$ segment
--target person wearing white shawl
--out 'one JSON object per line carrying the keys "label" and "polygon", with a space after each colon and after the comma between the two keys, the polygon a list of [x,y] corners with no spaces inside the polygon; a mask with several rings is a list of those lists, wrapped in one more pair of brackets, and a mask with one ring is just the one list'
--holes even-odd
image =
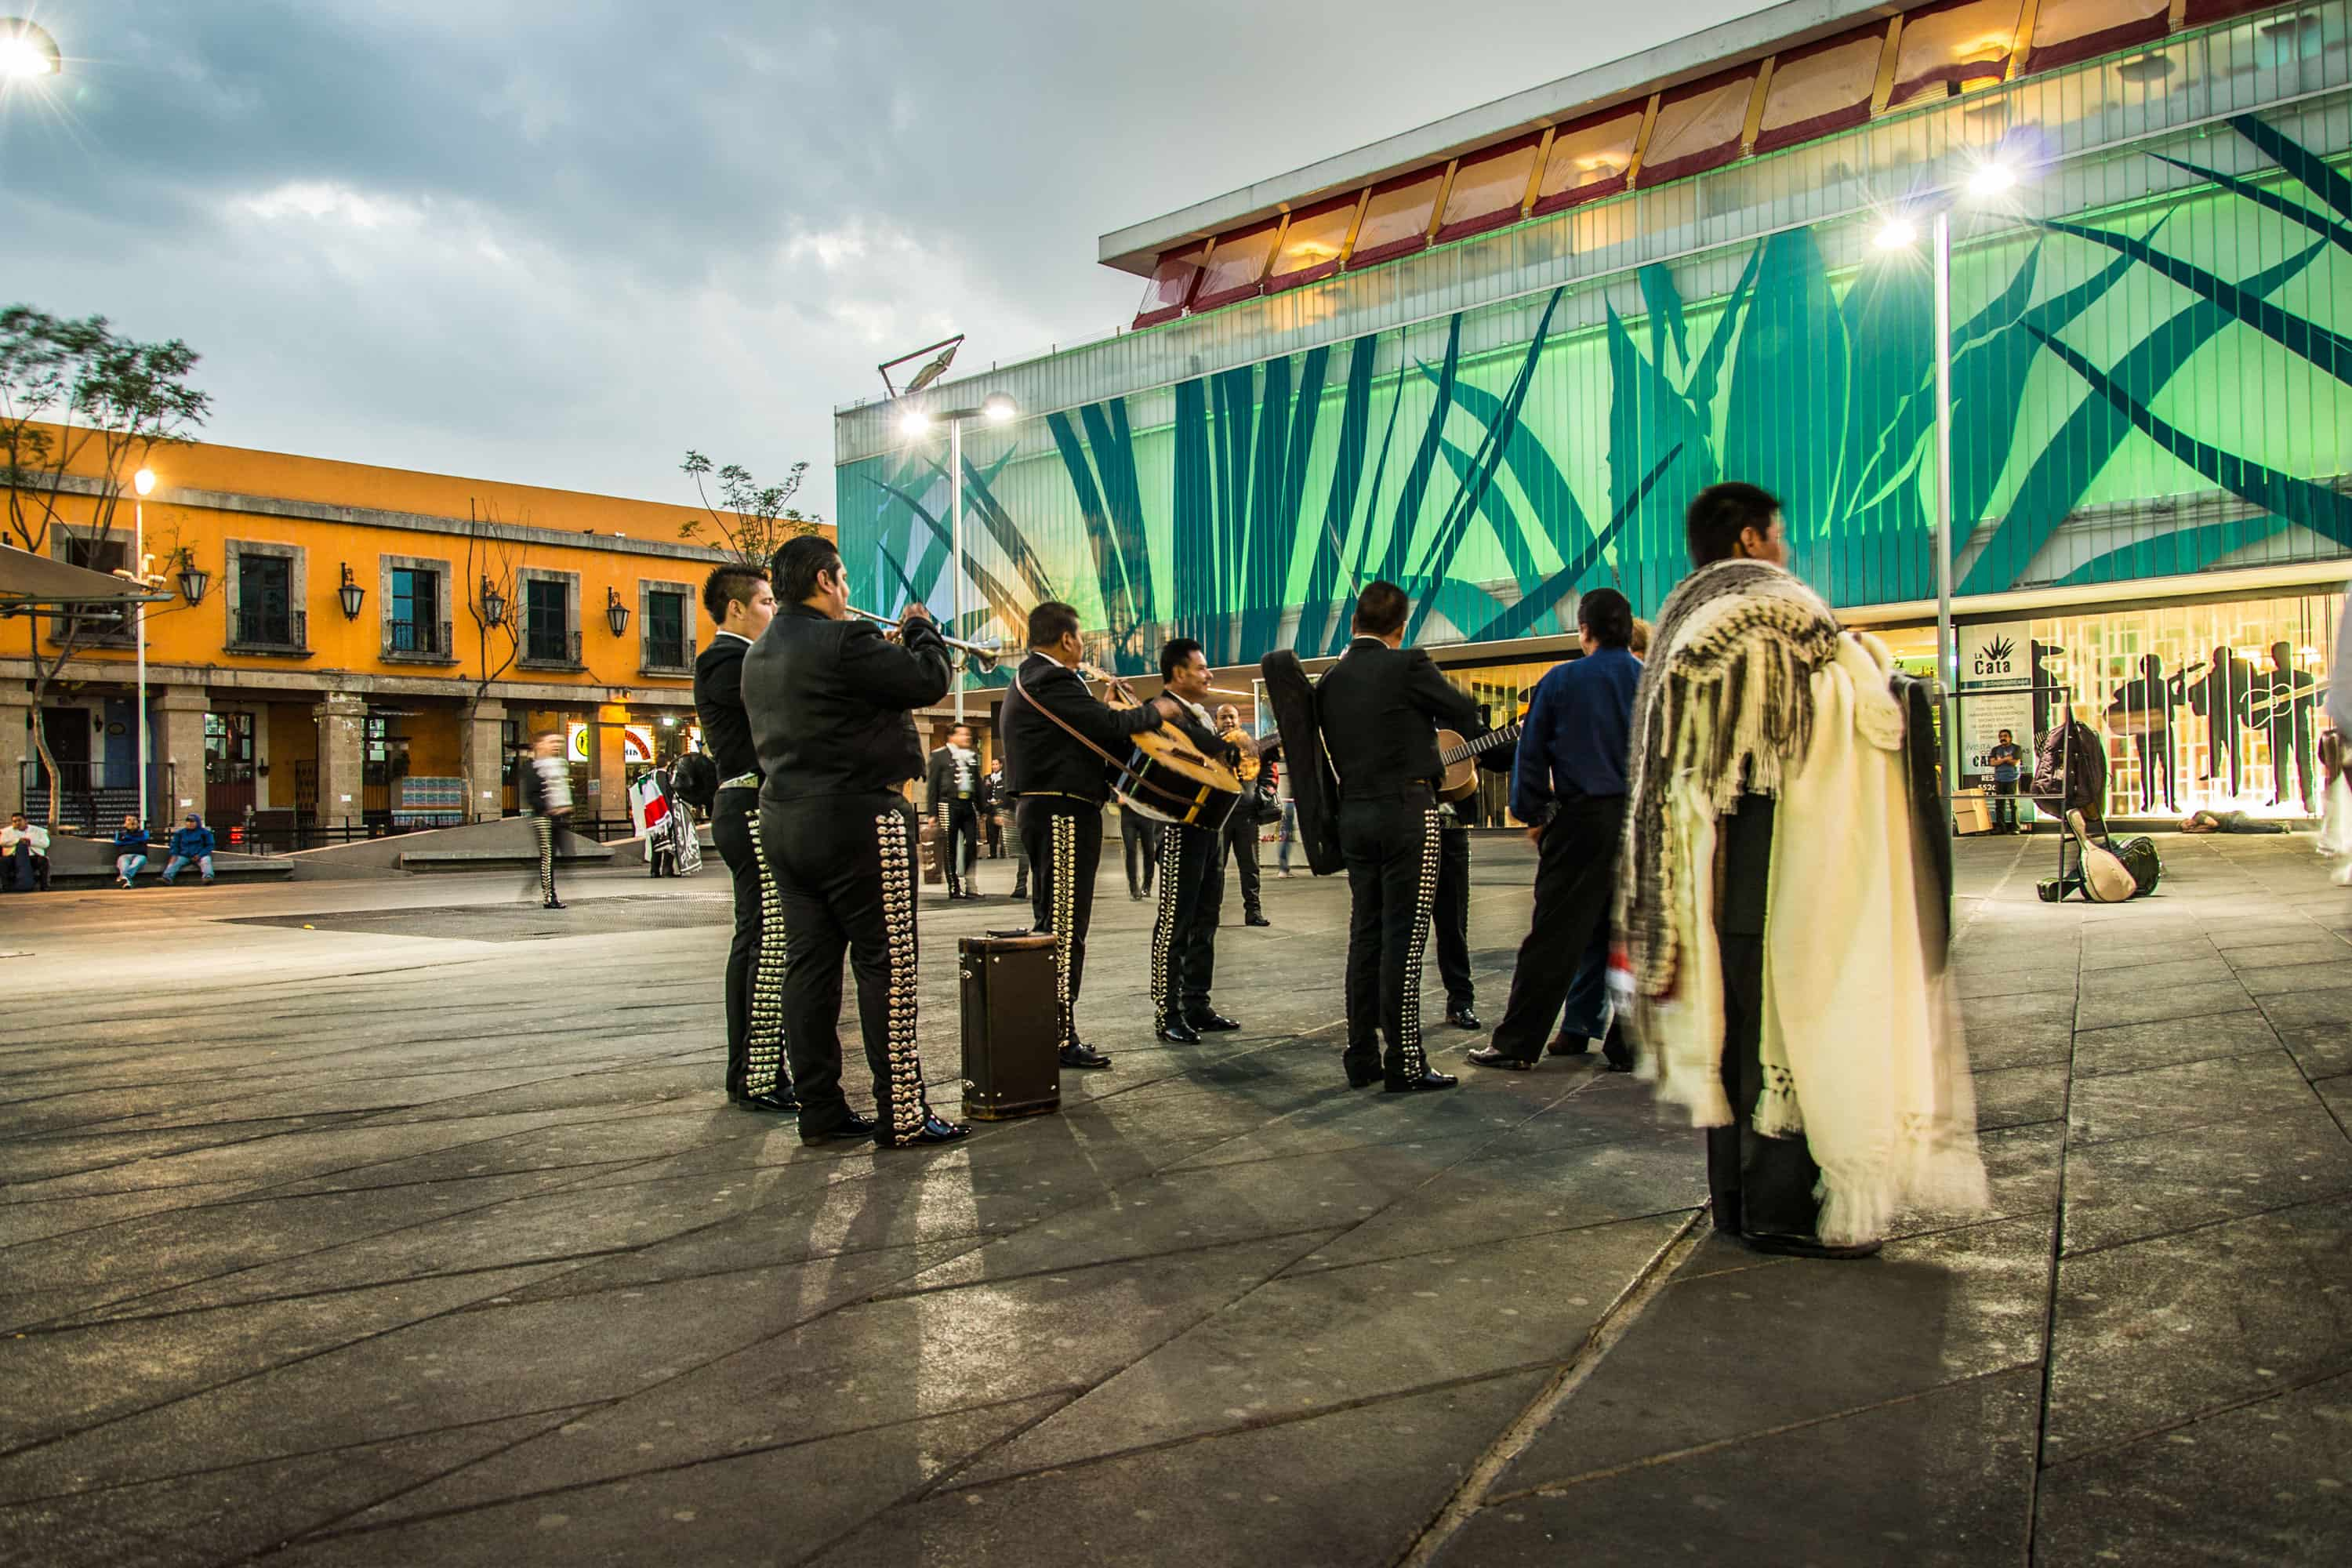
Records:
{"label": "person wearing white shawl", "polygon": [[1916,820],[1906,782],[1904,710],[1887,690],[1892,660],[1877,639],[1841,632],[1828,605],[1790,573],[1779,501],[1755,486],[1727,482],[1701,492],[1686,518],[1695,570],[1664,604],[1635,705],[1629,816],[1618,902],[1643,1076],[1707,1131],[1716,1226],[1766,1252],[1851,1258],[1874,1253],[1893,1216],[1908,1208],[1969,1213],[1987,1205],[1967,1064],[1944,970],[1944,890],[1930,872],[1925,836],[1942,825]]}

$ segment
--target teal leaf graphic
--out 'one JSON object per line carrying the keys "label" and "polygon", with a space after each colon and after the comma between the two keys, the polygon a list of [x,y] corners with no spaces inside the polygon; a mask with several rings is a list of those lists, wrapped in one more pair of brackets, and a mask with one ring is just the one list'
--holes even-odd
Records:
{"label": "teal leaf graphic", "polygon": [[1437,448],[1450,410],[1460,355],[1462,316],[1457,312],[1450,321],[1446,352],[1439,377],[1436,398],[1428,416],[1416,456],[1407,474],[1398,500],[1380,574],[1385,580],[1397,581],[1404,574],[1409,550],[1418,525],[1423,501],[1437,457]]}
{"label": "teal leaf graphic", "polygon": [[1352,347],[1333,472],[1293,647],[1305,652],[1320,652],[1347,563],[1347,539],[1354,515],[1369,446],[1369,423],[1377,347],[1376,333],[1356,338]]}

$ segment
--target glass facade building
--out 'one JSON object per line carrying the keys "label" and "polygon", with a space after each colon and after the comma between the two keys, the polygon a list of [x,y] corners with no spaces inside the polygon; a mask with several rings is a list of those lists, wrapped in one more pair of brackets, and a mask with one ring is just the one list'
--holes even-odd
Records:
{"label": "glass facade building", "polygon": [[[1931,620],[1937,577],[1935,279],[1927,246],[1889,243],[1950,213],[1950,582],[1960,623],[2024,623],[2101,709],[2153,658],[2172,717],[2116,746],[2116,807],[2267,803],[2275,783],[2268,718],[2236,752],[2238,793],[2210,784],[2216,737],[2177,678],[2223,647],[2270,680],[2275,643],[2305,675],[2325,676],[2337,594],[2352,566],[2352,0],[2263,7],[1964,0],[1801,43],[1647,95],[1632,132],[1615,104],[1447,160],[1413,246],[1351,253],[1364,218],[1424,173],[1406,169],[1351,197],[1328,195],[1155,263],[1141,329],[966,381],[945,393],[954,403],[1009,393],[1022,417],[966,433],[965,559],[951,564],[944,439],[908,441],[878,405],[837,416],[839,539],[862,605],[961,597],[964,635],[1017,639],[1029,605],[1055,597],[1079,608],[1106,668],[1145,672],[1168,635],[1197,637],[1217,666],[1249,664],[1274,647],[1336,653],[1357,584],[1385,576],[1414,595],[1411,638],[1506,668],[1511,641],[1571,633],[1580,593],[1613,584],[1649,615],[1688,568],[1680,520],[1691,495],[1719,478],[1756,481],[1782,498],[1797,570],[1853,617],[1907,644]],[[2001,61],[1959,24],[1981,13],[2012,19]],[[1991,163],[2016,183],[1994,193],[1971,175]]]}

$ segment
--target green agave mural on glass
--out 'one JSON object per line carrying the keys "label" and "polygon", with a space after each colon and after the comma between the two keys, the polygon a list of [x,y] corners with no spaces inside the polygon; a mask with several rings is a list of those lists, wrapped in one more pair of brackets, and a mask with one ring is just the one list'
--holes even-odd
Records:
{"label": "green agave mural on glass", "polygon": [[[1525,339],[1470,356],[1463,317],[1356,339],[1044,416],[1045,435],[967,461],[966,632],[1019,629],[1030,605],[1050,596],[1077,605],[1122,672],[1150,668],[1162,637],[1197,637],[1219,665],[1250,661],[1274,647],[1336,652],[1357,584],[1385,576],[1414,593],[1413,637],[1482,641],[1567,629],[1576,592],[1607,582],[1652,609],[1687,569],[1681,518],[1690,496],[1722,477],[1750,479],[1783,497],[1798,569],[1839,604],[1902,602],[1931,595],[1934,385],[1930,275],[1916,258],[1890,257],[1833,273],[1816,233],[1801,227],[1767,237],[1738,257],[1728,292],[1686,301],[1675,268],[1657,264],[1601,287],[1601,318],[1567,328],[1566,290],[1522,302]],[[2305,557],[2352,551],[2352,500],[2336,488],[2352,425],[2352,339],[2338,330],[2352,257],[2352,181],[2273,127],[2248,115],[2230,127],[2274,167],[2258,180],[2149,153],[2206,181],[2198,191],[2096,222],[2046,220],[1956,258],[1952,386],[1956,587],[1967,595],[2036,582],[2099,583],[2201,570],[2271,541]],[[950,548],[943,455],[915,448],[841,470],[842,545],[861,586],[883,602],[943,601]],[[2072,518],[2104,507],[2127,536],[2079,560],[2049,553]],[[2188,494],[2221,499],[2231,516],[2175,524],[2141,502]]]}

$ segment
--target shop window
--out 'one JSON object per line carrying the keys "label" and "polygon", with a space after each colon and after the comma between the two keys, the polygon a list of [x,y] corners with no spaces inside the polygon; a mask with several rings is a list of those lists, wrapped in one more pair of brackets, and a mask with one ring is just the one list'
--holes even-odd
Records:
{"label": "shop window", "polygon": [[1541,141],[1539,133],[1462,159],[1455,169],[1436,237],[1441,243],[1485,232],[1519,219]]}
{"label": "shop window", "polygon": [[1751,63],[1664,95],[1643,159],[1639,180],[1645,186],[1713,169],[1732,161],[1738,154],[1759,68]]}
{"label": "shop window", "polygon": [[1768,87],[1754,151],[1763,153],[1840,131],[1866,121],[1885,47],[1885,29],[1874,27],[1779,57]]}
{"label": "shop window", "polygon": [[1425,246],[1444,172],[1439,167],[1397,179],[1372,189],[1346,264],[1351,268],[1367,266],[1413,252]]}
{"label": "shop window", "polygon": [[1191,308],[1197,310],[1208,310],[1257,294],[1272,256],[1280,226],[1277,221],[1216,239],[1210,250]]}
{"label": "shop window", "polygon": [[1360,192],[1293,214],[1284,232],[1265,286],[1267,293],[1315,281],[1337,272],[1360,202]]}
{"label": "shop window", "polygon": [[1540,215],[1623,190],[1635,150],[1646,106],[1638,102],[1562,126],[1554,134],[1531,213]]}
{"label": "shop window", "polygon": [[2167,30],[2170,0],[2039,0],[2025,69],[2041,72],[2159,38]]}
{"label": "shop window", "polygon": [[1904,15],[1889,106],[1897,106],[1925,98],[1948,96],[1951,90],[2003,79],[2013,49],[2021,0],[1947,0]]}
{"label": "shop window", "polygon": [[1160,258],[1132,325],[1138,329],[1157,324],[1182,314],[1200,278],[1204,245]]}

